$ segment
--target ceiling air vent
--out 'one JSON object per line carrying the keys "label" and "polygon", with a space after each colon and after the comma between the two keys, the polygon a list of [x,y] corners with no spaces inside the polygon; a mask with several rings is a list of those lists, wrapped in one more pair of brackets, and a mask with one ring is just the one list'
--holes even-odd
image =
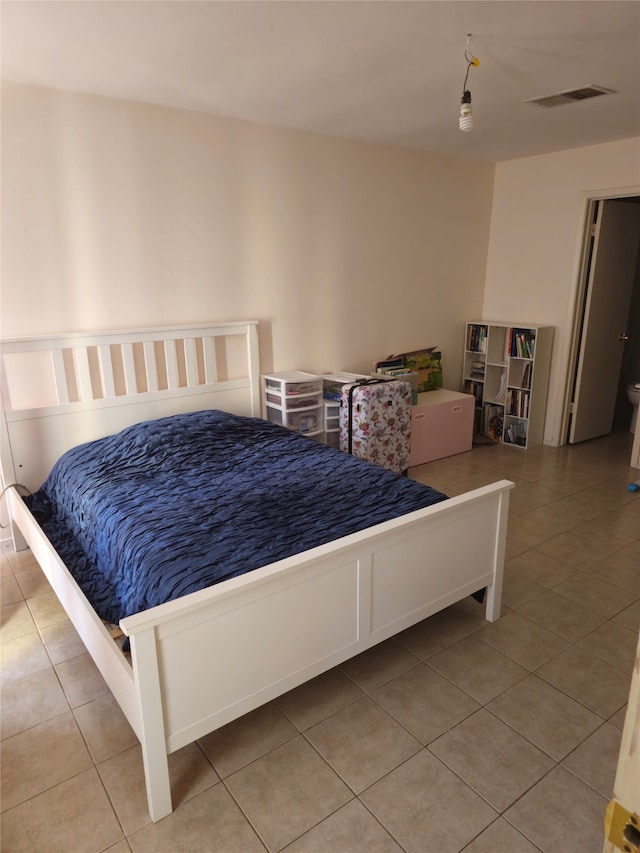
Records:
{"label": "ceiling air vent", "polygon": [[584,87],[564,91],[553,94],[533,98],[525,100],[524,103],[532,103],[540,106],[551,107],[589,99],[614,92],[613,90],[598,86],[593,85],[589,85]]}

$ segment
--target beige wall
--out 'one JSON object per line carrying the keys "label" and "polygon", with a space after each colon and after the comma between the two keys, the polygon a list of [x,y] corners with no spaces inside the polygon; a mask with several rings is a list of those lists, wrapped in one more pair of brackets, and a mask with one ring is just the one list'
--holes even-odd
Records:
{"label": "beige wall", "polygon": [[459,388],[464,321],[481,313],[494,173],[494,166],[391,147],[366,144],[159,107],[5,83],[2,104],[2,334],[8,336],[240,319],[262,320],[261,349],[264,369],[366,370],[373,360],[395,351],[437,344],[444,350],[446,386]]}
{"label": "beige wall", "polygon": [[622,195],[640,187],[640,138],[627,140],[501,163],[496,168],[483,314],[485,318],[533,324],[549,324],[555,327],[554,343],[545,434],[545,443],[556,444],[562,441],[560,430],[573,315],[587,199],[615,189]]}
{"label": "beige wall", "polygon": [[640,186],[640,139],[628,140],[503,163],[493,166],[404,149],[359,143],[188,112],[15,84],[2,84],[2,245],[1,330],[4,337],[72,331],[249,318],[260,319],[263,369],[367,370],[373,360],[399,350],[437,344],[444,350],[446,386],[459,388],[464,321],[475,317],[552,325],[556,329],[545,442],[558,442],[580,242],[587,193]]}

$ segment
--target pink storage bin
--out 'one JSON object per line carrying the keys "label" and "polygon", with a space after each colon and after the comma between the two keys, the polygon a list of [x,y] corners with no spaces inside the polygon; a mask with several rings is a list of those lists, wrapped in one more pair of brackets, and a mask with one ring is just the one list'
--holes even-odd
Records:
{"label": "pink storage bin", "polygon": [[412,407],[411,428],[411,447],[409,463],[410,467],[470,450],[472,446],[473,435],[475,399],[473,395],[441,389],[418,394],[418,404]]}

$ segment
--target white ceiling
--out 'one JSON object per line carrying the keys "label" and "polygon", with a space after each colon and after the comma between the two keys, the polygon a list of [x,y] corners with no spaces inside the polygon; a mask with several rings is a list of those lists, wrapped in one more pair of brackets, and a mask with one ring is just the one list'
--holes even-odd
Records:
{"label": "white ceiling", "polygon": [[[226,0],[1,0],[1,71],[4,79],[178,107],[287,127],[459,155],[494,162],[640,135],[640,3],[633,0],[441,0]],[[616,90],[615,94],[549,109],[522,102],[527,99],[590,84]],[[468,86],[472,94],[475,126],[470,134],[458,131],[459,104],[467,65],[464,55],[467,33],[472,33],[470,48],[482,64],[470,69]]]}

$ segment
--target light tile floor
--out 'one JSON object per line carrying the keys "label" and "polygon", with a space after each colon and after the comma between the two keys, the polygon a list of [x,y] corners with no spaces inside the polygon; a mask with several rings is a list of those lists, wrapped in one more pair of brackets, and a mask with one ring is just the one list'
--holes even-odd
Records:
{"label": "light tile floor", "polygon": [[521,450],[488,445],[411,470],[411,475],[452,495],[503,477],[513,480],[502,620],[485,623],[482,607],[470,598],[174,754],[170,759],[175,813],[154,825],[148,819],[139,745],[29,553],[2,553],[2,849],[12,853],[125,853],[286,851],[290,853],[533,853],[601,853],[603,813],[611,792],[640,620],[640,498],[625,487],[640,474],[629,467],[630,435],[619,433],[574,447]]}

